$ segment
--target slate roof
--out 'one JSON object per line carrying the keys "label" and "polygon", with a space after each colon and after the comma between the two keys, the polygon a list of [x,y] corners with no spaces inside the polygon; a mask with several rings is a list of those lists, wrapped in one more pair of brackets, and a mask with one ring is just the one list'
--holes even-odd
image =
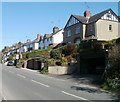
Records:
{"label": "slate roof", "polygon": [[73,16],[77,19],[82,23],[86,23],[88,20],[89,19],[83,16],[73,15],[71,16]]}
{"label": "slate roof", "polygon": [[52,36],[52,34],[46,34],[45,33],[44,38],[48,38]]}
{"label": "slate roof", "polygon": [[[80,21],[80,22],[86,24],[86,23],[90,23],[98,20],[105,14],[109,11],[110,11],[116,15],[117,16],[111,9],[108,9],[104,11],[90,17],[89,19],[83,16],[73,15],[71,15]],[[119,19],[120,19],[120,18],[119,17]],[[88,20],[89,20],[89,21],[88,22]]]}

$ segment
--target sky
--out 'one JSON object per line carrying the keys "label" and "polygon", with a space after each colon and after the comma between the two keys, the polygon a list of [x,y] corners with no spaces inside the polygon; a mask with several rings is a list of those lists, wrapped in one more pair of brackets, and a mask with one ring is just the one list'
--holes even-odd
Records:
{"label": "sky", "polygon": [[0,46],[0,50],[6,46],[11,46],[16,43],[21,42],[25,43],[27,39],[31,39],[32,40],[36,39],[38,33],[43,35],[52,33],[53,27],[56,26],[60,28],[60,29],[64,28],[71,14],[73,14],[83,16],[84,11],[87,10],[91,11],[92,15],[94,15],[110,8],[118,15],[118,2],[2,2],[2,46]]}

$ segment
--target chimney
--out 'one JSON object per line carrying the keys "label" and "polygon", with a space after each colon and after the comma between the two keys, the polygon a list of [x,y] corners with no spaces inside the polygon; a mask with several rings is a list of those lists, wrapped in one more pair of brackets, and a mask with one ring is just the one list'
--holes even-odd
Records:
{"label": "chimney", "polygon": [[60,30],[59,29],[58,27],[54,27],[53,29],[53,33],[55,33]]}
{"label": "chimney", "polygon": [[89,18],[90,18],[92,14],[91,13],[90,11],[85,11],[84,13],[84,17]]}
{"label": "chimney", "polygon": [[27,38],[27,42],[30,42],[32,40],[28,39]]}
{"label": "chimney", "polygon": [[41,34],[37,34],[37,39],[40,39],[41,38]]}

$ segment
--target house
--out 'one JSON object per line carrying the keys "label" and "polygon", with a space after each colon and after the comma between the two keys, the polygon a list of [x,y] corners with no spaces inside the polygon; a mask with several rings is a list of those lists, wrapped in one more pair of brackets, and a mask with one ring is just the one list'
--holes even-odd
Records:
{"label": "house", "polygon": [[118,16],[110,9],[109,9],[107,10],[106,10],[102,12],[92,16],[92,13],[90,11],[86,11],[84,12],[84,16],[75,15],[71,15],[64,29],[63,40],[64,43],[81,43],[79,42],[84,41],[94,39],[102,41],[106,41],[118,38],[119,36],[120,38],[120,35],[118,31],[118,24],[120,25]]}
{"label": "house", "polygon": [[[21,49],[27,50],[24,52],[33,52],[31,51],[39,49],[39,42],[42,36],[41,34],[37,34],[37,38],[36,39],[32,41],[29,39],[28,38],[27,43],[24,44],[24,48]],[[26,46],[26,47],[25,48],[25,46]]]}
{"label": "house", "polygon": [[49,34],[46,34],[40,39],[39,46],[40,49],[46,49],[50,46],[54,47],[60,43],[63,43],[63,29],[59,30],[59,28],[58,27],[54,27],[53,29],[53,33]]}

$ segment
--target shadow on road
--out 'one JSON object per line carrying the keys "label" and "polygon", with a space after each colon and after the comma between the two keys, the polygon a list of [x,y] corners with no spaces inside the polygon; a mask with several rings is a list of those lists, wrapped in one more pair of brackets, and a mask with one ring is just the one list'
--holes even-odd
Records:
{"label": "shadow on road", "polygon": [[71,86],[71,89],[79,91],[85,91],[89,93],[99,93],[99,94],[104,93],[108,93],[110,92],[102,91],[99,89],[90,88],[86,87],[76,86]]}

